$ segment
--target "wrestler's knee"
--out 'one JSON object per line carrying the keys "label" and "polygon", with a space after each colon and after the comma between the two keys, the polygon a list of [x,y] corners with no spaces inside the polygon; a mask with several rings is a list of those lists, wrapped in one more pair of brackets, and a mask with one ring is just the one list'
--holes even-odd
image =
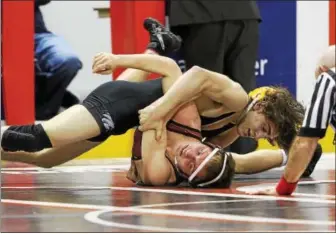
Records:
{"label": "wrestler's knee", "polygon": [[209,74],[207,70],[199,66],[195,65],[192,68],[191,66],[190,72],[194,75],[192,76],[199,78],[197,79],[202,78],[203,78]]}
{"label": "wrestler's knee", "polygon": [[52,146],[50,140],[48,136],[41,125],[42,124],[35,125],[34,123],[33,125],[15,126],[11,126],[3,132],[1,143],[1,148],[5,151],[15,152],[17,151],[36,152],[42,150],[46,148],[51,148]]}

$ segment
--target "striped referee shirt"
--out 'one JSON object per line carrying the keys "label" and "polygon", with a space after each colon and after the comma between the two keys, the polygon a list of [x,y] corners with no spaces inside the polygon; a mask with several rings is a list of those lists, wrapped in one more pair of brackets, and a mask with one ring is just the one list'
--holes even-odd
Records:
{"label": "striped referee shirt", "polygon": [[316,82],[313,94],[311,98],[310,103],[305,113],[305,117],[298,136],[313,137],[317,137],[322,138],[325,136],[327,127],[329,123],[336,132],[336,79],[335,68],[332,69],[322,73],[318,78]]}

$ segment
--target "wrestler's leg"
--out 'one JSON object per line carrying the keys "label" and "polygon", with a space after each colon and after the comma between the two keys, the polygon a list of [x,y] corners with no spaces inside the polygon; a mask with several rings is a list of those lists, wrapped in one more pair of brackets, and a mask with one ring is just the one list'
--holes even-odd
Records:
{"label": "wrestler's leg", "polygon": [[50,148],[42,150],[38,152],[30,153],[22,151],[14,152],[8,152],[1,150],[1,160],[11,161],[16,162],[21,162],[35,165],[41,167],[48,168],[56,166],[62,164],[75,158],[86,152],[99,145],[100,143],[97,142],[81,141],[78,142],[59,147],[55,148]]}
{"label": "wrestler's leg", "polygon": [[40,124],[13,126],[7,127],[7,129],[2,129],[2,133],[1,146],[4,151],[17,151],[36,152],[46,148],[59,147],[68,144],[81,141],[95,137],[101,133],[101,129],[94,117],[88,110],[87,108],[82,105],[75,105],[47,121]]}
{"label": "wrestler's leg", "polygon": [[[130,68],[129,68],[124,71],[118,76],[117,80],[123,80],[133,82],[141,82],[145,81],[150,74],[151,73],[142,70]],[[143,53],[148,54],[158,54],[153,50],[147,50]]]}
{"label": "wrestler's leg", "polygon": [[42,123],[42,126],[48,135],[53,147],[56,147],[71,143],[80,141],[92,138],[100,134],[101,132],[100,128],[94,117],[92,115],[83,105],[75,105],[59,114],[51,119]]}
{"label": "wrestler's leg", "polygon": [[240,174],[252,174],[261,172],[274,168],[279,167],[286,163],[287,159],[287,157],[280,151],[282,150],[258,150],[253,152],[245,154],[240,154],[232,153],[233,158],[235,161],[235,173]]}

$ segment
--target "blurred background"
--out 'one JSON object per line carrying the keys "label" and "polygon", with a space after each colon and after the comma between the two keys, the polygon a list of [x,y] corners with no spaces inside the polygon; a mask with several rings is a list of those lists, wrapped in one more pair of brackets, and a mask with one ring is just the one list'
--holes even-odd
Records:
{"label": "blurred background", "polygon": [[[28,124],[33,121],[47,119],[72,105],[81,101],[97,86],[116,77],[93,75],[91,71],[92,57],[99,52],[126,53],[141,53],[145,48],[148,36],[143,28],[143,18],[154,17],[165,23],[166,2],[162,1],[36,1],[34,3],[27,1],[2,1],[2,49],[1,104],[3,124]],[[306,105],[313,89],[315,64],[321,52],[331,44],[335,44],[335,1],[256,1],[262,20],[259,27],[258,53],[254,68],[256,79],[256,86],[273,85],[284,85],[301,101]],[[81,158],[127,157],[131,154],[132,136],[133,129],[122,136],[114,136],[102,145],[85,154]],[[325,152],[333,152],[331,131],[329,129],[327,137],[321,141]],[[37,6],[47,27],[40,26],[41,21],[36,22]],[[184,69],[183,55],[173,55]],[[266,141],[260,141],[258,148],[272,148]],[[56,36],[46,38],[46,32]],[[57,51],[45,52],[55,47]]]}

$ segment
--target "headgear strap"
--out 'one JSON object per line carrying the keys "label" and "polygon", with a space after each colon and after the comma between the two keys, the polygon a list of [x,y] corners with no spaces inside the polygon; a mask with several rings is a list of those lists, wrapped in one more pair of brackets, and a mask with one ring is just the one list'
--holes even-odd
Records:
{"label": "headgear strap", "polygon": [[218,148],[215,148],[204,160],[199,166],[190,176],[188,179],[189,182],[191,182],[194,178],[203,168],[206,164],[219,150]]}

